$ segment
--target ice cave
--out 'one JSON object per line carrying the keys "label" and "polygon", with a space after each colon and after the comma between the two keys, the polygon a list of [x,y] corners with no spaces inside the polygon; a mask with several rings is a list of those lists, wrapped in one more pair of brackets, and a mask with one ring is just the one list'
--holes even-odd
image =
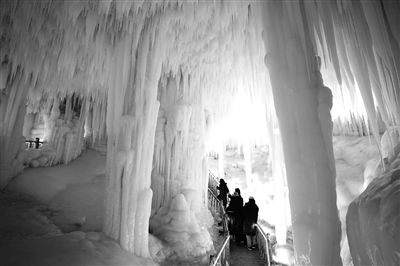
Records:
{"label": "ice cave", "polygon": [[[106,265],[400,265],[400,0],[239,0],[0,0],[0,265],[38,265],[43,266]],[[247,219],[238,224],[228,210],[238,195],[242,198],[240,213],[246,219],[247,204],[252,200],[258,206],[256,218],[250,221],[251,231],[241,242],[239,230],[244,230]],[[221,197],[221,180],[225,180],[229,193]]]}

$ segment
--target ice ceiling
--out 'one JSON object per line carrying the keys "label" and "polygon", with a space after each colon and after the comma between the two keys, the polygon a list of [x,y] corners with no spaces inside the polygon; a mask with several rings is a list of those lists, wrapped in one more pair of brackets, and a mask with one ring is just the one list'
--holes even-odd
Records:
{"label": "ice ceiling", "polygon": [[[229,95],[241,88],[257,100],[257,93],[265,93],[266,80],[262,61],[264,50],[260,35],[262,30],[258,20],[259,12],[257,1],[236,3],[197,1],[73,1],[2,1],[1,78],[0,87],[4,89],[8,80],[17,75],[19,67],[23,72],[24,80],[29,88],[29,98],[34,101],[41,97],[43,91],[64,94],[76,91],[83,95],[93,95],[97,99],[104,97],[107,91],[113,88],[112,79],[116,66],[123,63],[114,59],[116,50],[127,49],[135,59],[139,48],[145,40],[143,33],[146,28],[151,32],[150,42],[159,47],[157,62],[161,67],[160,76],[168,74],[178,77],[185,85],[181,96],[186,101],[201,98],[209,109],[224,109]],[[322,72],[325,82],[333,91],[334,99],[333,117],[337,123],[340,119],[339,131],[350,131],[346,126],[346,122],[358,120],[367,113],[371,121],[372,129],[376,131],[377,110],[386,125],[398,124],[398,92],[399,80],[397,72],[399,47],[398,6],[392,1],[366,1],[339,1],[333,4],[322,1],[305,1],[304,5],[308,22],[308,29],[313,36],[311,40],[322,59]],[[292,18],[302,27],[298,3],[284,3],[287,10],[293,14]],[[10,103],[8,107],[2,106],[8,115],[11,111]],[[126,62],[134,68],[136,62]],[[302,40],[304,50],[307,40]],[[127,71],[122,76],[131,74]]]}
{"label": "ice ceiling", "polygon": [[[0,88],[1,92],[0,119],[2,184],[6,183],[12,175],[9,164],[16,169],[18,165],[19,134],[28,98],[28,108],[39,108],[42,104],[74,93],[86,98],[85,108],[92,110],[92,138],[102,138],[105,126],[108,139],[108,169],[110,177],[108,200],[108,219],[105,232],[117,239],[121,239],[122,245],[140,255],[147,255],[145,248],[134,249],[135,243],[146,242],[146,235],[141,235],[142,230],[121,221],[137,220],[141,229],[149,226],[142,219],[150,214],[147,208],[138,208],[129,195],[145,199],[143,206],[159,205],[177,193],[174,188],[186,189],[188,185],[203,186],[204,158],[208,136],[226,135],[224,123],[233,124],[227,115],[232,109],[254,107],[238,113],[238,120],[244,122],[257,114],[260,121],[276,121],[273,99],[280,99],[276,89],[272,95],[269,76],[278,76],[280,70],[290,69],[288,73],[293,74],[282,87],[281,91],[293,91],[299,80],[314,84],[315,54],[320,56],[322,78],[333,94],[333,107],[332,112],[336,132],[349,133],[353,131],[350,123],[370,119],[367,128],[377,137],[379,133],[379,120],[387,127],[397,126],[400,122],[399,98],[400,40],[400,5],[394,1],[286,1],[279,3],[271,1],[148,1],[24,1],[2,0],[0,12],[1,23],[0,32]],[[284,57],[271,53],[272,48],[287,45]],[[149,184],[158,182],[161,187],[153,200]],[[294,47],[280,41],[293,35],[299,45]],[[210,134],[210,123],[220,128],[219,133]],[[295,70],[304,55],[306,68]],[[257,131],[262,129],[255,126],[248,121],[247,128]],[[283,14],[282,18],[272,18],[274,13]],[[163,182],[153,176],[166,176]],[[4,158],[5,150],[10,154],[9,158]],[[191,155],[190,159],[176,154]],[[237,138],[247,134],[239,132]],[[125,186],[117,188],[122,181]],[[152,176],[153,164],[156,171]]]}

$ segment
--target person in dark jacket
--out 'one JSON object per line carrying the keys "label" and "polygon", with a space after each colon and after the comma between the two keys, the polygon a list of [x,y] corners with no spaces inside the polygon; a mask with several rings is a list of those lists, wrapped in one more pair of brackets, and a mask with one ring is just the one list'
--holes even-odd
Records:
{"label": "person in dark jacket", "polygon": [[251,250],[255,249],[256,242],[255,238],[256,230],[256,225],[258,218],[258,213],[259,209],[255,202],[255,201],[253,197],[249,197],[249,201],[247,202],[243,208],[244,221],[243,224],[243,230],[246,236],[247,247],[250,251]]}
{"label": "person in dark jacket", "polygon": [[227,204],[227,195],[229,194],[229,190],[227,186],[227,183],[223,180],[225,179],[220,179],[219,187],[218,185],[217,188],[219,190],[219,194],[217,198],[222,201],[224,208],[226,208]]}
{"label": "person in dark jacket", "polygon": [[243,230],[243,199],[240,195],[240,190],[236,187],[234,194],[230,197],[230,201],[229,205],[226,210],[230,218],[231,223],[230,224],[230,232],[232,232],[234,236],[237,245],[240,245],[240,242],[244,239]]}

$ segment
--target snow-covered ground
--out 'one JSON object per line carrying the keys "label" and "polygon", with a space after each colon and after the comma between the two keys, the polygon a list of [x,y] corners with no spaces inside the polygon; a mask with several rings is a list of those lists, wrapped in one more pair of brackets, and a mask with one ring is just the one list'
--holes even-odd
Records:
{"label": "snow-covered ground", "polygon": [[99,232],[101,228],[104,214],[103,208],[105,183],[105,156],[93,150],[87,150],[82,156],[68,165],[62,165],[46,168],[30,168],[26,170],[12,181],[4,192],[0,193],[0,210],[2,214],[0,221],[0,257],[1,265],[36,265],[41,266],[50,265],[156,265],[152,260],[137,257],[125,251],[114,241]]}
{"label": "snow-covered ground", "polygon": [[11,182],[7,188],[12,191],[19,192],[32,197],[46,205],[52,210],[51,219],[63,232],[68,232],[76,230],[84,230],[82,231],[94,230],[99,231],[102,226],[104,206],[105,174],[106,157],[98,152],[91,150],[87,150],[79,159],[74,161],[68,165],[58,165],[53,167],[43,168],[28,168]]}

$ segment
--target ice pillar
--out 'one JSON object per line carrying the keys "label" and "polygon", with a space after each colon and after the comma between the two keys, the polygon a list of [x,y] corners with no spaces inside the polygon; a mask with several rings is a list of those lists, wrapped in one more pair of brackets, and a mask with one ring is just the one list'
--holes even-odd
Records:
{"label": "ice pillar", "polygon": [[330,166],[330,156],[331,149],[327,149],[322,126],[318,114],[318,88],[315,84],[316,72],[313,68],[314,50],[311,43],[307,26],[307,19],[304,13],[304,2],[266,1],[263,5],[264,42],[266,49],[266,55],[265,60],[269,70],[276,111],[282,136],[283,148],[288,182],[296,262],[298,264],[325,265],[341,265],[340,250],[340,240],[341,230],[336,203],[335,175]]}
{"label": "ice pillar", "polygon": [[152,192],[150,188],[155,136],[159,103],[157,99],[158,80],[161,74],[161,64],[163,56],[160,45],[161,34],[158,34],[158,18],[146,19],[146,23],[139,25],[131,32],[117,42],[109,57],[109,67],[110,75],[107,108],[107,133],[108,137],[107,158],[107,171],[106,212],[104,230],[108,235],[119,241],[122,247],[138,256],[149,257],[148,242],[149,219],[151,211]]}
{"label": "ice pillar", "polygon": [[[195,97],[191,98],[186,94],[179,94],[185,91],[189,91],[193,89],[189,87],[187,76],[185,79],[185,74],[179,75],[167,74],[164,78],[163,83],[159,89],[159,98],[161,103],[159,115],[158,119],[159,123],[157,131],[157,141],[155,147],[155,155],[153,177],[154,181],[158,180],[159,185],[152,184],[153,188],[160,185],[164,185],[163,191],[160,196],[163,198],[158,199],[153,202],[153,208],[157,208],[167,205],[172,198],[186,189],[195,189],[197,194],[197,200],[201,200],[207,191],[207,169],[205,163],[206,154],[204,144],[206,121],[205,114],[201,98],[202,98],[200,90],[195,92],[199,94]],[[165,179],[160,183],[161,178]]]}

